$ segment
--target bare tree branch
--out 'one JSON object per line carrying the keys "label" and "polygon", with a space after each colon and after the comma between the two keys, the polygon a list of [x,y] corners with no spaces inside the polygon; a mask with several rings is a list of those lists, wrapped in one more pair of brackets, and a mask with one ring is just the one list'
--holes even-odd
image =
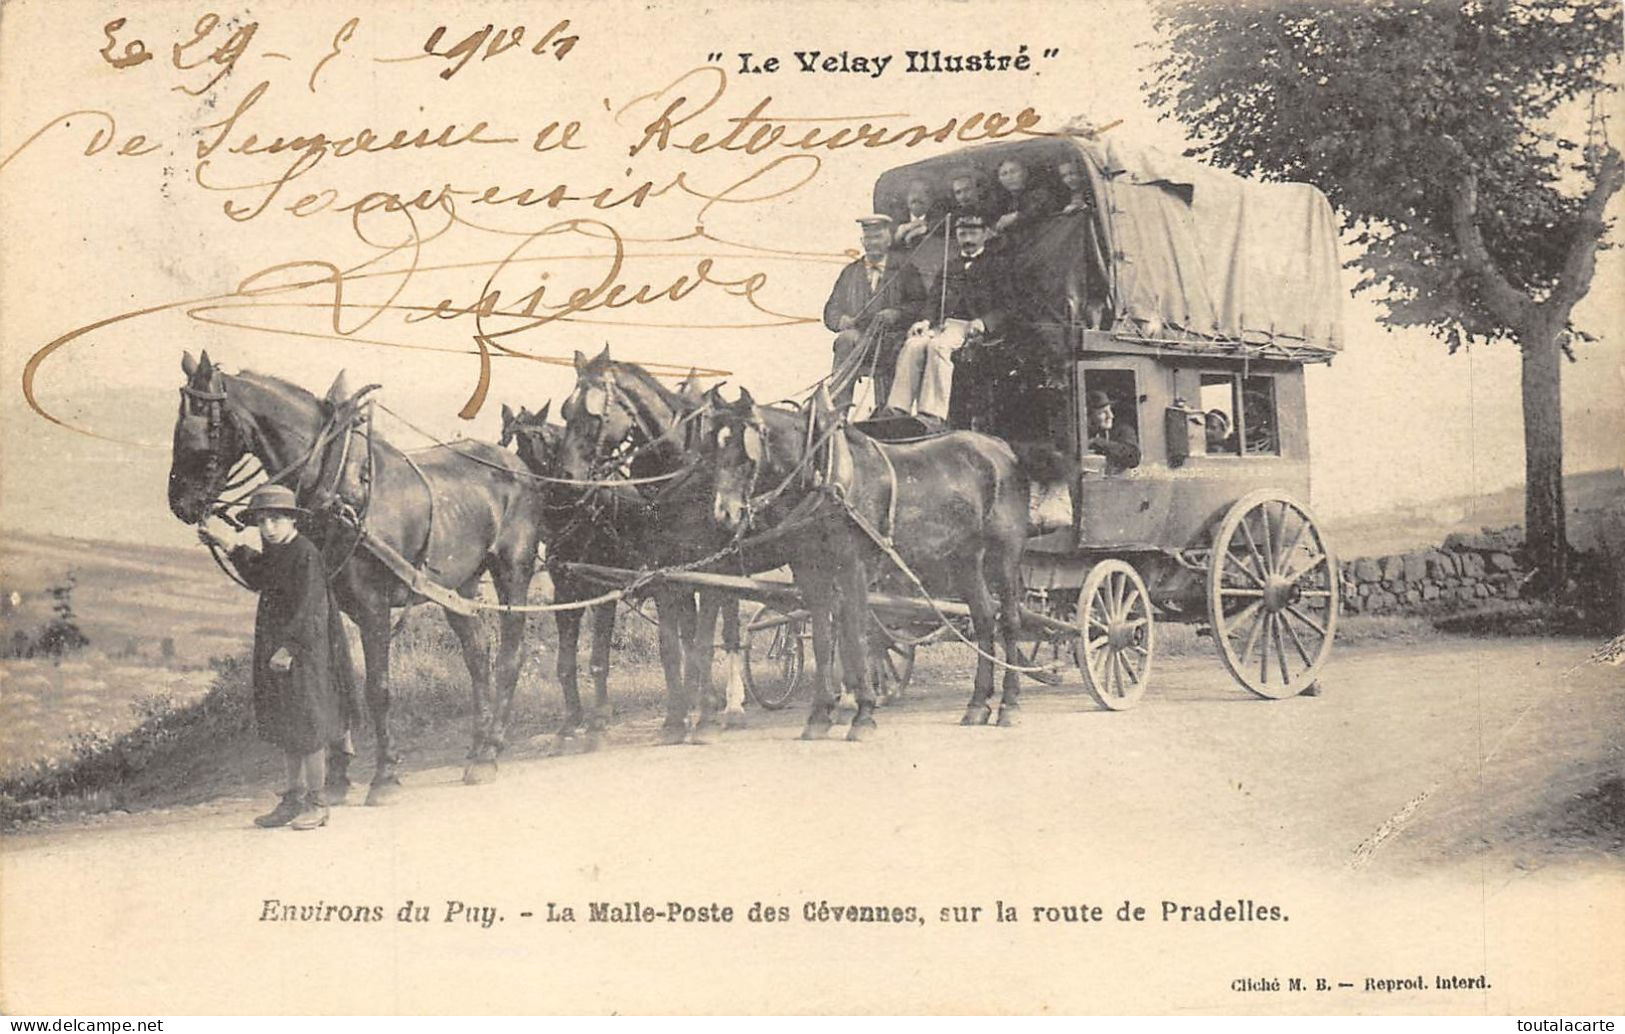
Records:
{"label": "bare tree branch", "polygon": [[1477,279],[1480,299],[1496,318],[1509,327],[1518,327],[1524,325],[1527,309],[1534,303],[1531,298],[1511,285],[1500,271],[1484,242],[1477,225],[1477,179],[1475,174],[1467,173],[1453,198],[1454,235],[1466,269]]}

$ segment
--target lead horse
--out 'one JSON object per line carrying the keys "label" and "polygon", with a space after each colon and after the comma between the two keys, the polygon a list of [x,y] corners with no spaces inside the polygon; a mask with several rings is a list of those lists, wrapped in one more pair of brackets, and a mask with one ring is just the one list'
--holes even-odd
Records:
{"label": "lead horse", "polygon": [[[224,374],[204,352],[200,360],[184,354],[180,409],[174,430],[168,494],[171,513],[188,524],[200,524],[217,507],[239,461],[252,454],[274,482],[282,481],[325,510],[348,503],[366,534],[320,513],[308,530],[338,568],[329,577],[337,602],[359,627],[365,660],[366,700],[377,738],[377,766],[366,803],[383,804],[398,791],[400,763],[389,728],[390,610],[423,599],[385,559],[388,553],[411,564],[424,581],[418,587],[445,586],[470,599],[487,572],[503,605],[525,603],[543,528],[541,498],[523,464],[509,451],[473,441],[408,455],[357,425],[354,405],[344,398],[325,403],[297,385],[253,372]],[[504,746],[525,623],[523,613],[502,613],[494,685],[486,637],[472,608],[446,606],[446,618],[459,641],[471,678],[476,717],[465,782],[482,782],[495,777],[497,758]]]}

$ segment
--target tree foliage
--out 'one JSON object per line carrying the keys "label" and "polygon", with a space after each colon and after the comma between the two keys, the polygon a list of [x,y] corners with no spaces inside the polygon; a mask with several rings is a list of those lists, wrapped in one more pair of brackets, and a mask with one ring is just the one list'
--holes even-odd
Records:
{"label": "tree foliage", "polygon": [[1619,0],[1302,0],[1161,0],[1157,17],[1169,47],[1146,87],[1153,103],[1185,125],[1198,143],[1189,153],[1249,175],[1312,182],[1326,193],[1361,246],[1359,289],[1381,289],[1389,324],[1427,327],[1457,348],[1464,340],[1524,337],[1532,322],[1541,321],[1567,348],[1570,311],[1589,288],[1608,199],[1621,185],[1620,154],[1598,134],[1559,134],[1553,118],[1611,89],[1622,42]]}

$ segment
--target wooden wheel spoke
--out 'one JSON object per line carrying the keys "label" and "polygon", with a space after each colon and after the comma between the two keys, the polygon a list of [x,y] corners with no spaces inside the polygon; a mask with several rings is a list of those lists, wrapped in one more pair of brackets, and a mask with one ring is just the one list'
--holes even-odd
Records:
{"label": "wooden wheel spoke", "polygon": [[1326,627],[1317,622],[1293,605],[1287,605],[1285,612],[1295,617],[1314,630],[1324,639],[1327,634]]}
{"label": "wooden wheel spoke", "polygon": [[1289,583],[1295,583],[1322,565],[1328,559],[1323,551],[1317,555],[1309,564],[1300,569],[1294,569],[1286,572],[1282,577]]}
{"label": "wooden wheel spoke", "polygon": [[[1293,554],[1300,542],[1304,533],[1309,528],[1309,522],[1300,514],[1296,531],[1293,535],[1291,541],[1277,554],[1275,566],[1276,570],[1286,570]],[[1283,503],[1281,531],[1284,539],[1286,516],[1290,509]]]}
{"label": "wooden wheel spoke", "polygon": [[1261,585],[1270,573],[1270,571],[1251,531],[1248,521],[1244,518],[1240,523],[1239,527],[1246,541],[1246,545],[1257,566],[1258,580]]}
{"label": "wooden wheel spoke", "polygon": [[1130,659],[1128,649],[1119,652],[1119,660],[1129,678],[1131,685],[1138,685],[1141,680],[1141,668],[1137,667]]}
{"label": "wooden wheel spoke", "polygon": [[1109,656],[1105,650],[1094,656],[1090,669],[1093,677],[1091,681],[1102,695],[1108,694],[1110,689],[1111,663]]}
{"label": "wooden wheel spoke", "polygon": [[1302,597],[1315,598],[1330,598],[1332,594],[1331,590],[1325,589],[1305,589],[1299,590],[1298,595]]}
{"label": "wooden wheel spoke", "polygon": [[1237,664],[1245,664],[1260,641],[1261,633],[1267,624],[1268,612],[1261,612],[1254,617],[1249,627],[1249,631],[1241,652],[1237,657]]}
{"label": "wooden wheel spoke", "polygon": [[1249,568],[1232,552],[1227,549],[1223,554],[1223,558],[1227,562],[1235,565],[1235,569],[1239,571],[1249,579],[1261,590],[1264,586],[1264,582],[1261,576]]}
{"label": "wooden wheel spoke", "polygon": [[1313,667],[1314,663],[1304,646],[1296,630],[1290,621],[1283,620],[1281,623],[1306,667]]}
{"label": "wooden wheel spoke", "polygon": [[1120,623],[1121,627],[1132,629],[1142,627],[1148,623],[1150,619],[1145,617],[1138,618],[1126,619]]}
{"label": "wooden wheel spoke", "polygon": [[1272,623],[1272,633],[1283,685],[1290,684],[1291,678],[1288,667],[1288,660],[1282,642],[1281,627],[1285,622],[1285,618],[1277,614]]}
{"label": "wooden wheel spoke", "polygon": [[1264,631],[1260,641],[1260,664],[1259,673],[1260,683],[1268,684],[1270,634],[1277,616],[1272,612],[1264,611],[1258,628]]}
{"label": "wooden wheel spoke", "polygon": [[[1263,600],[1259,599],[1245,608],[1228,621],[1230,627],[1224,634],[1226,638],[1231,634],[1240,632],[1245,624],[1250,620],[1254,620],[1255,624],[1249,627],[1256,628],[1256,618],[1263,606]],[[1252,648],[1250,640],[1247,648],[1239,658],[1244,661]]]}
{"label": "wooden wheel spoke", "polygon": [[1256,598],[1261,598],[1264,594],[1263,588],[1222,588],[1220,591],[1222,596],[1227,597]]}
{"label": "wooden wheel spoke", "polygon": [[1122,674],[1120,663],[1120,659],[1117,653],[1114,651],[1109,654],[1112,671],[1112,684],[1116,695],[1120,697],[1123,695]]}
{"label": "wooden wheel spoke", "polygon": [[1276,569],[1274,564],[1276,537],[1274,523],[1271,518],[1269,503],[1264,503],[1258,509],[1262,522],[1262,553],[1269,565],[1266,569],[1269,573],[1273,573]]}

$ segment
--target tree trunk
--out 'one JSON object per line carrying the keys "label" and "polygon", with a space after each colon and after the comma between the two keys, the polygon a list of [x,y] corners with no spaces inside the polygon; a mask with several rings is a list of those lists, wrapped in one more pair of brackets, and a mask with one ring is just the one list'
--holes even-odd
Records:
{"label": "tree trunk", "polygon": [[1562,468],[1563,448],[1561,394],[1561,365],[1563,358],[1553,329],[1539,322],[1519,335],[1526,477],[1525,523],[1526,550],[1537,575],[1537,584],[1542,595],[1555,597],[1564,591],[1568,578],[1567,562],[1566,513]]}

